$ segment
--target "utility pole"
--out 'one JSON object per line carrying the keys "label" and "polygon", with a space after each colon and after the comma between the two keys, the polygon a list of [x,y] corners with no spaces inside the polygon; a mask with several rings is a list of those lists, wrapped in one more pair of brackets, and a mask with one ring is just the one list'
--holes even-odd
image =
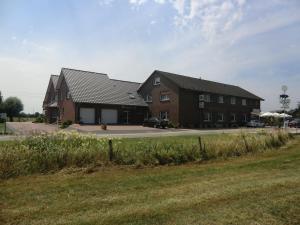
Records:
{"label": "utility pole", "polygon": [[[280,104],[282,105],[281,108],[283,109],[284,113],[285,114],[286,114],[286,110],[288,109],[290,104],[290,100],[288,95],[286,93],[288,89],[289,88],[285,85],[283,85],[282,88],[283,93],[280,96]],[[284,114],[283,121],[283,127],[286,128],[285,117],[285,116]]]}

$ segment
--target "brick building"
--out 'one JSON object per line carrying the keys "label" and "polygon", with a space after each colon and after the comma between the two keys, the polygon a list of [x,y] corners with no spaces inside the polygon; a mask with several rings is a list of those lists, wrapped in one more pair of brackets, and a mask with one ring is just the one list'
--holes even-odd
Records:
{"label": "brick building", "polygon": [[160,71],[154,71],[143,84],[132,82],[111,79],[105,74],[63,68],[59,76],[51,76],[44,102],[43,104],[47,121],[51,122],[55,122],[55,114],[58,120],[65,121],[70,120],[76,123],[99,124],[103,123],[108,124],[141,124],[143,120],[150,117],[167,118],[174,124],[184,127],[231,127],[243,125],[250,120],[252,114],[260,112],[260,103],[263,99],[237,86],[231,85]]}

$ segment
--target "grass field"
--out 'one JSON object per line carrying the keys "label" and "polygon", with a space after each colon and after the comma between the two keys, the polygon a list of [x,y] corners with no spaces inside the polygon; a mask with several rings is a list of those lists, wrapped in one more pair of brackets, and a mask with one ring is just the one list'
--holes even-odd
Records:
{"label": "grass field", "polygon": [[298,137],[285,146],[276,150],[242,156],[238,158],[231,158],[211,161],[203,164],[196,163],[173,166],[146,167],[138,170],[128,166],[99,167],[95,172],[84,169],[67,169],[51,175],[36,175],[26,176],[0,181],[0,204],[1,209],[0,224],[26,224],[30,225],[41,224],[72,224],[76,225],[93,224],[126,224],[130,225],[139,224],[257,224],[300,224],[300,138]]}

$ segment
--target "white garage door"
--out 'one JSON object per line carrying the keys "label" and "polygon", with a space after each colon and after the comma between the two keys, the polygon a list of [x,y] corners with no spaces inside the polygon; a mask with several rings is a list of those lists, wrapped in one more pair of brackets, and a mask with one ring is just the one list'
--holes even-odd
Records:
{"label": "white garage door", "polygon": [[80,108],[80,121],[85,124],[94,124],[95,122],[95,109],[93,108]]}
{"label": "white garage door", "polygon": [[102,109],[101,112],[101,122],[105,124],[116,124],[118,120],[118,115],[117,110],[113,109]]}

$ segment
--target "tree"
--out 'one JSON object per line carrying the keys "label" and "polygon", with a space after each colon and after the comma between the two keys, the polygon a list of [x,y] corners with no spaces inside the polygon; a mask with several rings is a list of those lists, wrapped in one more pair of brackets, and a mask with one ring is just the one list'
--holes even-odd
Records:
{"label": "tree", "polygon": [[7,115],[10,119],[10,121],[13,121],[13,117],[16,116],[20,115],[19,114],[23,109],[23,105],[20,99],[16,97],[10,97],[5,100],[3,106],[4,104],[4,110],[7,114]]}
{"label": "tree", "polygon": [[3,97],[1,91],[0,92],[0,113],[4,111],[3,101]]}

